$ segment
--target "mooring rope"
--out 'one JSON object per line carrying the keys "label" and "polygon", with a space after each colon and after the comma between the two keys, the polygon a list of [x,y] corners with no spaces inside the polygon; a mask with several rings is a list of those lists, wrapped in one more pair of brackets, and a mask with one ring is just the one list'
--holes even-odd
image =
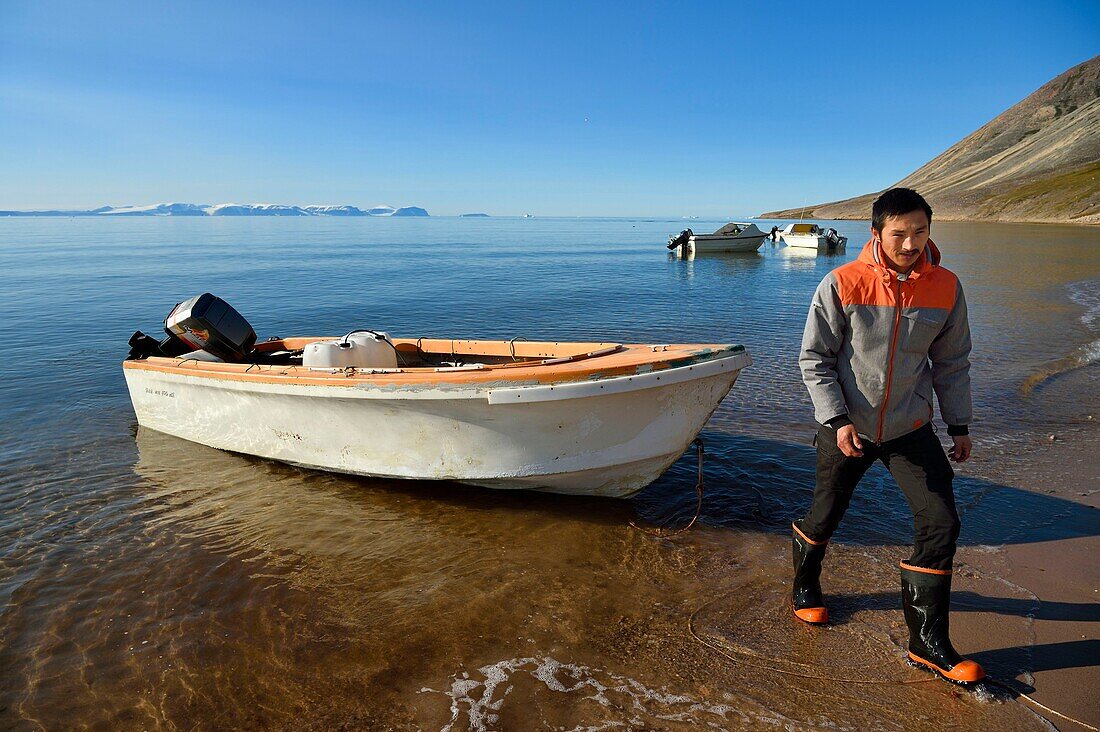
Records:
{"label": "mooring rope", "polygon": [[701,514],[704,492],[704,477],[703,466],[705,450],[703,440],[697,437],[692,444],[696,447],[697,461],[697,482],[695,488],[697,496],[697,504],[695,512],[690,522],[685,526],[674,531],[667,531],[660,527],[654,531],[638,525],[633,521],[628,522],[630,526],[648,535],[660,538],[672,537],[687,531],[697,522]]}
{"label": "mooring rope", "polygon": [[1005,683],[993,678],[987,677],[987,681],[1008,691],[1013,694],[1026,700],[1042,710],[1061,718],[1074,723],[1094,732],[1100,732],[1098,728],[1080,720],[1069,716],[1039,702],[1029,695],[1012,688],[1012,687]]}

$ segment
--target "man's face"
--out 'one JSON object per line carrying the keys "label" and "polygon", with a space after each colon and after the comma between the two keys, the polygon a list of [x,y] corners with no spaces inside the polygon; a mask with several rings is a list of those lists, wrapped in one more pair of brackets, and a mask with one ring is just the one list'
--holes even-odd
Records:
{"label": "man's face", "polygon": [[881,233],[872,228],[872,235],[881,240],[882,248],[889,266],[899,272],[906,273],[910,271],[927,246],[930,230],[930,222],[923,210],[917,210],[898,216],[887,217]]}

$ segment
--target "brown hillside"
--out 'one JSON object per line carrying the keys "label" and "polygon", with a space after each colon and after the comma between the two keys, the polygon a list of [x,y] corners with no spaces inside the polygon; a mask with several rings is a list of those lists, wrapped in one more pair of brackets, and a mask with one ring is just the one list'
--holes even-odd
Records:
{"label": "brown hillside", "polygon": [[[1100,55],[1063,73],[895,185],[915,188],[927,198],[938,219],[969,220],[1100,223]],[[806,206],[805,218],[832,219],[867,219],[877,192],[837,202]],[[761,214],[760,218],[797,218],[804,214],[802,207]]]}

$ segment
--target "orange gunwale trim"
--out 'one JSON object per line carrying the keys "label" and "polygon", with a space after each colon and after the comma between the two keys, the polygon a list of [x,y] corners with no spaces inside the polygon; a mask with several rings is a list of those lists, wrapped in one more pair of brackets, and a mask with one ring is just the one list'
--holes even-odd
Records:
{"label": "orange gunwale trim", "polygon": [[[980,680],[985,677],[984,669],[976,662],[965,659],[957,665],[950,671],[946,671],[938,666],[920,657],[909,651],[907,654],[909,658],[915,662],[934,670],[944,677],[956,681],[967,683],[973,683]],[[970,674],[962,674],[956,673],[957,668],[969,664],[976,668],[976,673]]]}
{"label": "orange gunwale trim", "polygon": [[[478,356],[513,357],[527,360],[485,365],[477,369],[461,368],[438,371],[436,367],[402,367],[382,372],[366,370],[312,370],[302,366],[208,362],[182,358],[151,357],[143,360],[123,361],[123,368],[230,381],[350,387],[374,385],[381,387],[399,386],[428,387],[443,385],[451,386],[553,384],[595,380],[653,372],[735,356],[746,352],[743,346],[728,344],[687,344],[665,345],[563,342],[420,339],[392,339],[399,352],[413,354],[419,351],[440,355],[464,356],[471,360]],[[258,344],[257,351],[297,350],[312,342],[339,338],[290,338]]]}
{"label": "orange gunwale trim", "polygon": [[816,541],[812,539],[799,529],[796,524],[792,522],[792,529],[807,542],[812,545],[817,546],[827,545],[828,541]]}
{"label": "orange gunwale trim", "polygon": [[901,568],[922,573],[938,575],[950,575],[954,572],[951,570],[940,570],[936,569],[919,567],[911,565],[904,561],[900,561],[899,564]]}

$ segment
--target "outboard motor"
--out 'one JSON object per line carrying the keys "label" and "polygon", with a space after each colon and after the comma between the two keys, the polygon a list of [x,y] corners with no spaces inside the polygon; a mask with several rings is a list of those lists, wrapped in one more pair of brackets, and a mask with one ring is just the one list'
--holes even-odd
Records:
{"label": "outboard motor", "polygon": [[165,332],[193,346],[193,350],[202,350],[228,362],[243,362],[254,345],[257,337],[253,328],[240,314],[225,301],[209,293],[203,294],[177,304],[165,319]]}
{"label": "outboard motor", "polygon": [[669,237],[669,249],[675,251],[676,247],[680,247],[680,259],[684,260],[687,259],[687,246],[696,233],[690,229],[685,229],[673,237]]}
{"label": "outboard motor", "polygon": [[136,331],[129,340],[130,351],[127,358],[133,360],[140,360],[152,356],[175,357],[180,356],[192,350],[186,343],[170,335],[159,341],[141,331]]}
{"label": "outboard motor", "polygon": [[670,236],[667,248],[670,250],[674,250],[678,247],[685,246],[693,233],[692,229],[688,228],[676,235]]}
{"label": "outboard motor", "polygon": [[130,358],[146,358],[150,356],[176,357],[193,351],[202,351],[220,360],[228,362],[241,362],[246,361],[256,341],[256,333],[248,321],[226,302],[210,293],[204,293],[177,304],[165,319],[164,327],[168,337],[160,342],[138,331],[130,339]]}

